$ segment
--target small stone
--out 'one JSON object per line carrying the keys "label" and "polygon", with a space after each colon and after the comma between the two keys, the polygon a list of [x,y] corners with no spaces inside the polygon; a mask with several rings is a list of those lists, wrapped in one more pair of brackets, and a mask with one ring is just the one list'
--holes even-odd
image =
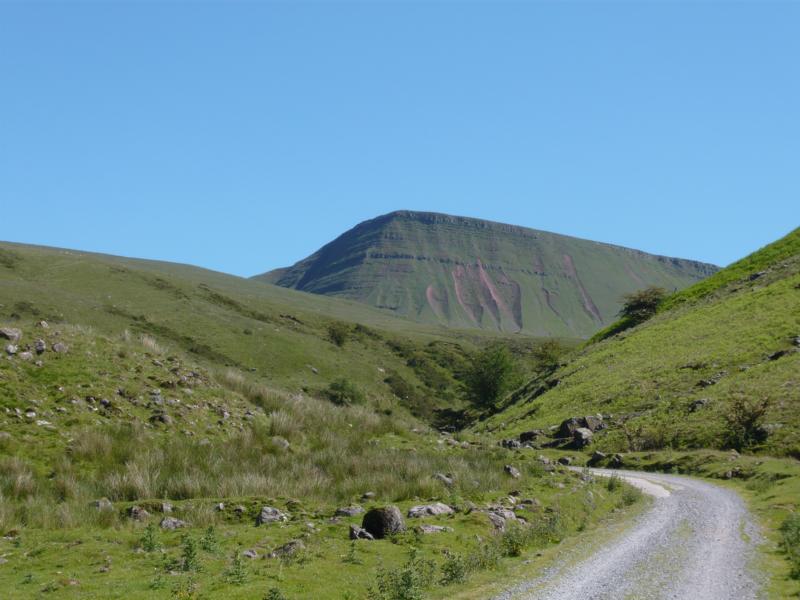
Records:
{"label": "small stone", "polygon": [[23,351],[18,354],[18,358],[24,361],[29,361],[33,360],[33,355],[31,352],[27,351]]}
{"label": "small stone", "polygon": [[258,558],[258,554],[255,550],[250,549],[246,550],[242,553],[243,557],[251,559],[256,559]]}
{"label": "small stone", "polygon": [[371,500],[375,499],[376,495],[375,492],[368,491],[370,492],[366,492],[362,495],[361,499],[365,501],[367,500]]}
{"label": "small stone", "polygon": [[166,514],[172,513],[173,509],[173,505],[169,502],[162,502],[160,506],[160,512]]}
{"label": "small stone", "polygon": [[572,462],[572,458],[568,456],[563,456],[558,458],[558,463],[564,466],[569,466]]}
{"label": "small stone", "polygon": [[99,510],[112,510],[113,506],[112,502],[107,498],[104,497],[94,501],[93,504],[94,507]]}
{"label": "small stone", "polygon": [[454,530],[452,528],[445,526],[422,524],[417,529],[423,534],[432,534],[446,532],[451,532]]}
{"label": "small stone", "polygon": [[10,356],[17,354],[18,350],[18,346],[13,344],[7,344],[5,348],[6,353]]}
{"label": "small stone", "polygon": [[349,536],[351,540],[375,540],[374,536],[365,529],[356,525],[350,525]]}
{"label": "small stone", "polygon": [[431,504],[414,506],[409,509],[407,515],[410,518],[418,518],[428,516],[436,516],[453,514],[454,510],[449,506],[440,502]]}
{"label": "small stone", "polygon": [[34,344],[34,349],[37,354],[41,354],[45,352],[47,348],[46,342],[45,341],[41,339],[37,339]]}
{"label": "small stone", "polygon": [[160,528],[167,530],[173,530],[186,527],[188,523],[180,519],[173,517],[164,517],[160,523]]}
{"label": "small stone", "polygon": [[336,509],[334,516],[345,517],[351,517],[356,516],[364,512],[364,508],[358,505],[351,505],[353,506],[343,507]]}
{"label": "small stone", "polygon": [[129,509],[128,514],[133,520],[140,521],[146,520],[150,515],[147,510],[138,506],[134,506]]}
{"label": "small stone", "polygon": [[445,485],[449,487],[454,485],[454,479],[452,475],[446,475],[442,473],[437,473],[432,477]]}
{"label": "small stone", "polygon": [[14,328],[0,328],[0,338],[9,340],[13,343],[19,342],[22,337],[22,331],[18,329]]}
{"label": "small stone", "polygon": [[505,473],[512,477],[513,478],[517,479],[521,477],[521,474],[519,470],[515,467],[511,465],[505,465],[504,468]]}
{"label": "small stone", "polygon": [[221,502],[219,503],[218,503],[214,506],[214,510],[218,512],[221,512],[225,510],[225,504]]}
{"label": "small stone", "polygon": [[275,558],[281,558],[292,557],[305,550],[305,545],[300,539],[296,539],[290,541],[274,550],[270,553],[270,557]]}

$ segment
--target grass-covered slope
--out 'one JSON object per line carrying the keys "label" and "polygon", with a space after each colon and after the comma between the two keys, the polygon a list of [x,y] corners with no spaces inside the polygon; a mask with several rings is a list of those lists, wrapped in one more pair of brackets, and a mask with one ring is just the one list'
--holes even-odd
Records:
{"label": "grass-covered slope", "polygon": [[[114,257],[68,250],[1,243],[0,248],[0,324],[43,319],[49,322],[90,325],[99,333],[118,337],[125,329],[136,335],[147,334],[193,356],[197,361],[214,369],[235,368],[252,372],[261,383],[291,391],[305,390],[316,396],[333,381],[344,377],[377,402],[401,399],[417,412],[431,411],[441,405],[450,406],[455,398],[453,372],[462,363],[473,338],[403,320],[354,302],[308,294],[185,265]],[[331,327],[345,334],[337,341],[331,334]]]}
{"label": "grass-covered slope", "polygon": [[735,417],[735,409],[767,399],[768,408],[758,428],[767,437],[750,449],[782,455],[800,456],[800,229],[667,301],[667,307],[642,325],[611,338],[587,345],[555,373],[531,382],[500,411],[477,427],[504,438],[530,429],[545,429],[570,417],[601,413],[610,427],[595,434],[593,447],[613,451],[643,450],[667,448],[722,448],[730,446],[730,420]]}
{"label": "grass-covered slope", "polygon": [[423,322],[461,328],[476,328],[514,332],[520,331],[540,336],[587,337],[616,318],[622,294],[653,285],[662,286],[670,290],[681,289],[715,272],[717,268],[700,262],[651,255],[640,251],[515,226],[441,214],[399,211],[360,224],[299,263],[258,277],[281,286],[354,300]]}

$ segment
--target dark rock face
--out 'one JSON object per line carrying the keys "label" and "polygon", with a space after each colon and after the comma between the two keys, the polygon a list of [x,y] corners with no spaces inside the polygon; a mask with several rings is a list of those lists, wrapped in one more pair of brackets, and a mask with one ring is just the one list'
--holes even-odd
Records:
{"label": "dark rock face", "polygon": [[385,507],[372,509],[365,514],[362,523],[362,527],[376,539],[382,539],[387,536],[405,531],[406,527],[402,514],[396,506],[387,506]]}

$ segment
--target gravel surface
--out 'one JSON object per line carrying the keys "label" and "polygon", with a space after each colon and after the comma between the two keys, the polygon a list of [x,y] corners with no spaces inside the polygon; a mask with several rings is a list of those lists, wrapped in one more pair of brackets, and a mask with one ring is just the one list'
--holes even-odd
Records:
{"label": "gravel surface", "polygon": [[615,473],[654,498],[653,505],[622,535],[596,550],[590,557],[570,566],[567,559],[545,571],[539,578],[516,586],[497,596],[494,600],[585,600],[660,599],[687,600],[747,600],[761,597],[761,582],[750,566],[760,536],[741,498],[733,491],[689,477],[635,472],[592,469],[597,476]]}

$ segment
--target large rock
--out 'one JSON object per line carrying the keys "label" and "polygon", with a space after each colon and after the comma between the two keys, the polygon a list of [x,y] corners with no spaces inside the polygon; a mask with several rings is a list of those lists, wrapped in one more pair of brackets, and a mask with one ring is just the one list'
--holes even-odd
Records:
{"label": "large rock", "polygon": [[596,449],[587,463],[588,466],[595,466],[603,462],[607,458],[606,454]]}
{"label": "large rock", "polygon": [[18,329],[14,328],[0,328],[0,338],[9,340],[13,343],[19,342],[22,336],[22,331]]}
{"label": "large rock", "polygon": [[436,516],[453,514],[453,509],[449,506],[440,502],[431,504],[414,506],[410,508],[407,514],[408,518],[419,518],[429,516]]}
{"label": "large rock", "polygon": [[351,505],[353,506],[342,507],[335,510],[335,516],[340,517],[351,517],[356,516],[364,512],[364,508],[358,505]]}
{"label": "large rock", "polygon": [[572,446],[579,449],[587,446],[592,443],[593,433],[589,428],[580,427],[575,430],[573,437]]}
{"label": "large rock", "polygon": [[365,529],[356,525],[351,525],[349,531],[349,535],[351,540],[357,540],[361,539],[366,540],[375,540],[374,536]]}
{"label": "large rock", "polygon": [[405,531],[406,527],[403,517],[399,509],[395,506],[385,506],[387,507],[376,508],[369,511],[364,515],[362,522],[362,527],[370,533],[375,539],[382,539],[387,536]]}
{"label": "large rock", "polygon": [[274,507],[263,506],[256,520],[256,525],[261,525],[269,523],[287,521],[289,516]]}
{"label": "large rock", "polygon": [[131,519],[138,521],[142,521],[146,520],[150,516],[149,512],[145,509],[141,507],[137,506],[133,506],[129,509],[128,513]]}
{"label": "large rock", "polygon": [[160,523],[160,528],[167,530],[173,530],[189,526],[187,522],[177,518],[173,517],[164,517]]}

